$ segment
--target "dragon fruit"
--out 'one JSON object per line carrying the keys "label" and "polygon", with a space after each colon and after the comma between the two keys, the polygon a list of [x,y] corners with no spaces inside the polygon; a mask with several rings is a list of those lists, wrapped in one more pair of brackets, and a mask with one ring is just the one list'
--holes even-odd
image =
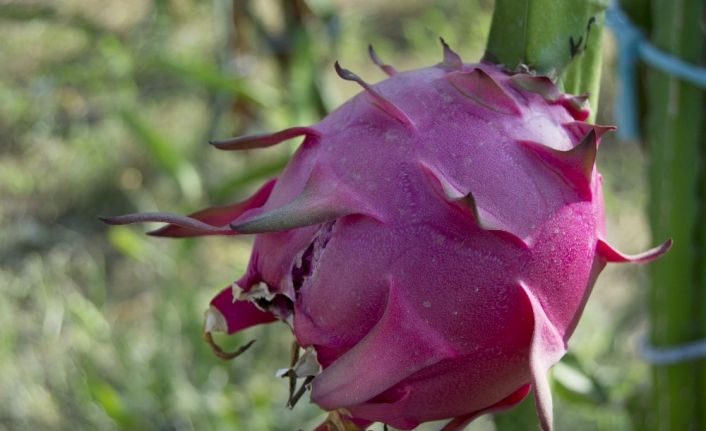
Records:
{"label": "dragon fruit", "polygon": [[364,90],[314,126],[292,128],[276,133],[241,137],[211,143],[222,150],[245,150],[272,146],[296,136],[305,139],[280,177],[269,181],[245,202],[203,210],[185,217],[162,213],[135,214],[105,219],[110,224],[156,221],[168,224],[149,234],[166,237],[257,234],[247,273],[215,297],[206,314],[205,335],[221,358],[237,356],[220,350],[210,337],[213,331],[237,332],[254,325],[280,320],[289,324],[298,344],[290,367],[279,374],[290,378],[290,406],[310,387],[312,401],[332,413],[319,430],[359,429],[378,421],[407,431],[426,421],[449,419],[444,431],[460,430],[480,414],[508,408],[520,402],[533,387],[540,424],[544,430],[552,430],[552,401],[546,373],[562,357],[596,278],[607,262],[647,262],[668,251],[671,241],[637,256],[624,255],[606,243],[600,174],[594,166],[601,135],[612,127],[587,124],[586,98],[562,94],[549,77],[505,70],[493,64],[467,64],[443,42],[444,60],[433,67],[399,73],[369,49],[372,59],[390,78],[372,86],[336,63],[338,76],[358,84]]}

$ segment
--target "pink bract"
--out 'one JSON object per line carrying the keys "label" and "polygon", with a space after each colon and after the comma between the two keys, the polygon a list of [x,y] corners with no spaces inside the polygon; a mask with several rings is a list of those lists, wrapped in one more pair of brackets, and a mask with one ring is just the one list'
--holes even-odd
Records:
{"label": "pink bract", "polygon": [[149,220],[169,223],[153,235],[179,237],[219,234],[257,234],[247,273],[214,299],[207,314],[206,331],[236,332],[253,325],[282,319],[290,326],[300,347],[308,349],[296,365],[282,374],[311,383],[311,401],[336,414],[336,423],[355,428],[379,421],[406,430],[424,422],[449,418],[445,431],[460,430],[481,413],[509,408],[522,400],[533,387],[542,428],[552,430],[551,398],[546,371],[561,358],[597,276],[607,262],[646,262],[669,250],[671,241],[638,256],[623,255],[606,243],[600,173],[595,168],[596,151],[606,127],[586,123],[585,98],[562,94],[548,77],[509,72],[491,64],[466,64],[444,44],[444,62],[432,67],[399,73],[370,53],[389,78],[373,86],[336,64],[338,75],[359,84],[364,90],[314,126],[212,142],[218,149],[239,150],[267,147],[300,135],[304,141],[280,177],[265,184],[250,200],[229,206],[209,209],[185,217],[159,213],[122,216],[106,220],[115,224]]}

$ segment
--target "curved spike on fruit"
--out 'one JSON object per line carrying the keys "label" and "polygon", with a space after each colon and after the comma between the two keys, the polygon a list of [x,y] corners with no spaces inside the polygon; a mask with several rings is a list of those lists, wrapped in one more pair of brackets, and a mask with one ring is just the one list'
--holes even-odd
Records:
{"label": "curved spike on fruit", "polygon": [[595,164],[597,153],[597,147],[598,135],[595,128],[589,131],[579,144],[572,149],[563,153],[566,160],[573,163],[577,163],[577,167],[586,179],[590,182]]}
{"label": "curved spike on fruit", "polygon": [[[411,393],[410,386],[395,389],[393,393],[384,393],[384,401],[378,402],[371,400],[367,402],[348,409],[354,417],[382,417],[389,415],[389,411],[403,406],[409,401]],[[400,429],[412,429],[418,426],[420,422],[411,418],[398,419],[393,423],[388,424],[398,427]]]}
{"label": "curved spike on fruit", "polygon": [[299,136],[303,136],[319,138],[321,133],[311,127],[293,127],[278,132],[272,133],[255,134],[251,135],[236,137],[223,140],[209,141],[210,144],[219,149],[224,150],[244,150],[269,147]]}
{"label": "curved spike on fruit", "polygon": [[369,44],[368,48],[368,52],[370,57],[374,64],[375,64],[385,73],[390,77],[394,76],[397,72],[394,67],[387,64],[382,61],[374,49],[372,44]]}
{"label": "curved spike on fruit", "polygon": [[550,168],[554,169],[570,183],[578,187],[582,194],[586,197],[592,196],[591,186],[592,174],[594,168],[597,151],[597,132],[592,128],[581,141],[573,149],[566,151],[557,150],[539,143],[528,141],[517,141],[522,145],[531,151],[541,159],[547,163]]}
{"label": "curved spike on fruit", "polygon": [[109,225],[121,225],[137,223],[154,222],[166,223],[188,229],[194,231],[202,232],[202,234],[229,234],[231,230],[229,226],[213,226],[196,219],[185,216],[163,212],[150,212],[148,213],[139,213],[110,217],[101,217],[100,220]]}
{"label": "curved spike on fruit", "polygon": [[443,49],[443,60],[441,65],[447,68],[458,70],[462,68],[463,62],[461,58],[457,53],[452,50],[442,37],[440,37],[440,41],[442,45]]}
{"label": "curved spike on fruit", "polygon": [[239,299],[233,296],[233,289],[231,285],[222,290],[211,300],[210,305],[205,315],[204,332],[225,332],[229,334],[233,334],[253,326],[273,322],[277,320],[274,314],[268,311],[264,311],[258,307],[252,301]]}
{"label": "curved spike on fruit", "polygon": [[[366,402],[416,372],[439,362],[457,357],[458,353],[447,341],[444,337],[417,315],[418,311],[410,304],[404,294],[404,290],[394,279],[388,279],[388,298],[382,317],[364,338],[352,348],[323,370],[321,374],[314,379],[312,390],[311,399],[325,409],[344,408]],[[375,369],[375,373],[370,372],[371,363]],[[414,349],[410,349],[409,345],[414,345]]]}
{"label": "curved spike on fruit", "polygon": [[481,410],[456,417],[445,425],[440,431],[462,431],[474,420],[480,416],[485,414],[502,411],[514,406],[521,402],[529,393],[532,385],[526,384],[521,387],[504,399],[488,407]]}
{"label": "curved spike on fruit", "polygon": [[[266,183],[247,200],[225,206],[211,207],[188,215],[189,219],[194,219],[215,227],[228,227],[229,223],[237,218],[248,210],[260,207],[267,201],[276,182],[276,178]],[[213,231],[198,230],[172,224],[163,227],[147,233],[149,235],[161,237],[192,237],[210,235],[214,235]],[[219,234],[234,235],[237,233],[229,229],[226,233],[218,232]]]}
{"label": "curved spike on fruit", "polygon": [[547,377],[548,370],[561,359],[567,349],[566,344],[562,336],[546,314],[540,301],[524,283],[520,282],[518,285],[520,290],[524,295],[531,309],[533,320],[533,333],[530,345],[529,364],[535,396],[535,403],[541,426],[544,431],[551,431],[553,427],[552,399],[550,386]]}
{"label": "curved spike on fruit", "polygon": [[576,120],[581,121],[585,121],[589,117],[590,113],[589,104],[588,105],[589,98],[589,94],[584,94],[579,96],[569,96],[563,97],[558,101]]}
{"label": "curved spike on fruit", "polygon": [[481,210],[478,206],[475,198],[473,194],[469,192],[459,202],[463,203],[473,214],[479,227],[480,227],[486,230],[501,230],[497,224],[489,221],[490,217],[488,217],[486,212]]}
{"label": "curved spike on fruit", "polygon": [[507,239],[523,248],[528,248],[528,244],[524,240],[509,229],[499,220],[489,212],[482,209],[478,206],[475,196],[470,192],[463,192],[457,187],[443,174],[434,168],[423,162],[418,162],[422,171],[429,179],[438,192],[449,202],[461,206],[472,214],[476,224],[480,228],[494,233],[502,237]]}
{"label": "curved spike on fruit", "polygon": [[507,240],[524,249],[529,249],[528,243],[521,237],[513,232],[503,223],[487,211],[484,210],[478,206],[475,196],[470,191],[463,199],[458,202],[462,204],[471,211],[474,216],[476,223],[480,228],[491,232]]}
{"label": "curved spike on fruit", "polygon": [[229,352],[222,349],[223,348],[216,343],[211,332],[204,332],[203,337],[204,341],[208,344],[212,351],[214,355],[221,359],[225,361],[235,359],[246,351],[254,344],[256,340],[252,340],[245,344],[239,347],[234,351]]}
{"label": "curved spike on fruit", "polygon": [[315,165],[303,190],[292,202],[284,206],[258,214],[257,210],[247,213],[230,223],[231,228],[237,232],[247,234],[280,231],[313,225],[335,220],[341,217],[354,214],[364,214],[380,220],[380,217],[365,204],[360,201],[353,192],[347,189],[334,174],[328,172],[320,165]]}
{"label": "curved spike on fruit", "polygon": [[384,399],[378,402],[371,400],[365,403],[347,409],[353,416],[358,418],[363,417],[383,417],[387,416],[387,420],[383,421],[400,429],[413,429],[419,426],[420,422],[412,418],[398,418],[393,421],[389,421],[389,411],[401,408],[409,401],[412,390],[408,385],[404,387],[397,388],[393,391],[387,391],[382,394]]}
{"label": "curved spike on fruit", "polygon": [[218,293],[212,300],[204,316],[204,324],[203,337],[216,356],[223,360],[232,360],[239,356],[250,348],[256,340],[252,340],[234,351],[227,352],[213,340],[213,332],[225,332],[232,334],[255,325],[273,322],[277,320],[273,314],[259,309],[253,302],[240,300],[233,297],[233,288],[229,286]]}
{"label": "curved spike on fruit", "polygon": [[437,191],[440,191],[445,199],[449,201],[457,201],[462,199],[467,195],[454,185],[453,185],[449,179],[435,168],[421,161],[417,163],[424,174],[425,174]]}
{"label": "curved spike on fruit", "polygon": [[510,82],[515,88],[538,94],[544,98],[547,102],[555,102],[561,99],[562,95],[555,83],[547,76],[535,76],[523,73],[510,76]]}
{"label": "curved spike on fruit", "polygon": [[487,73],[480,68],[476,68],[471,71],[459,71],[448,73],[447,78],[452,85],[461,93],[486,108],[502,114],[515,115],[521,115],[521,111],[514,97],[510,94]]}
{"label": "curved spike on fruit", "polygon": [[411,127],[415,127],[414,123],[403,110],[375,90],[358,76],[354,73],[347,69],[342,68],[337,60],[335,63],[335,68],[337,73],[342,79],[358,83],[366,92],[371,97],[373,104],[385,113],[400,122]]}
{"label": "curved spike on fruit", "polygon": [[620,252],[603,239],[598,239],[597,246],[597,253],[603,257],[609,262],[618,263],[632,263],[643,264],[648,263],[658,258],[669,251],[673,243],[672,239],[669,239],[660,245],[642,253],[631,255]]}
{"label": "curved spike on fruit", "polygon": [[616,130],[616,127],[611,125],[603,125],[591,124],[579,121],[574,121],[570,122],[564,123],[563,122],[562,127],[570,133],[571,133],[576,140],[584,138],[592,129],[596,132],[596,136],[598,140],[607,132],[610,132]]}

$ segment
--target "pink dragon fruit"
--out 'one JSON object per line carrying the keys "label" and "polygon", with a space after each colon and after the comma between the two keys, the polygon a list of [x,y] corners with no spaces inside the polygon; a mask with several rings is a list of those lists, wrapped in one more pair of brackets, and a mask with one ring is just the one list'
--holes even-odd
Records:
{"label": "pink dragon fruit", "polygon": [[[280,320],[288,324],[305,353],[280,375],[305,379],[299,390],[291,381],[291,405],[310,387],[312,401],[334,414],[319,429],[359,429],[377,421],[407,430],[423,422],[449,418],[445,431],[460,430],[478,415],[511,407],[521,401],[533,387],[540,422],[544,430],[552,430],[552,400],[545,374],[562,356],[598,274],[608,262],[648,262],[670,249],[671,241],[637,256],[624,255],[606,243],[600,173],[594,167],[601,135],[612,128],[587,124],[586,98],[562,94],[548,77],[508,72],[492,64],[466,64],[444,43],[444,61],[432,67],[401,73],[381,62],[371,47],[371,58],[390,78],[372,86],[336,63],[339,77],[358,83],[364,90],[313,127],[294,127],[277,133],[242,137],[212,143],[224,151],[268,147],[301,135],[305,139],[280,177],[270,181],[245,202],[203,210],[185,217],[161,213],[135,214],[105,220],[113,224],[153,221],[169,223],[151,235],[172,237],[257,234],[247,274],[215,297],[206,315],[206,334],[219,330],[231,334],[254,325]],[[219,356],[230,357],[215,346]]]}

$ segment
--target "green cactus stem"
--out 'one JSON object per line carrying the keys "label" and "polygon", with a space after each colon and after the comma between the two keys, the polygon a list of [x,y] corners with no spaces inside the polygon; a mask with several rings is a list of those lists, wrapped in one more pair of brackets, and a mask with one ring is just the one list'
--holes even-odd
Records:
{"label": "green cactus stem", "polygon": [[[706,99],[704,91],[658,70],[650,69],[647,88],[648,116],[647,132],[650,156],[649,174],[650,194],[649,213],[653,238],[674,237],[674,247],[664,259],[651,265],[650,315],[652,344],[658,347],[667,347],[706,337],[706,230],[703,225],[706,218],[706,138],[704,134],[704,120],[706,116]],[[651,430],[697,430],[706,428],[706,360],[654,367],[653,376]],[[652,22],[651,41],[658,48],[692,64],[702,64],[705,58],[703,24],[704,4],[702,0],[651,0]]]}
{"label": "green cactus stem", "polygon": [[524,65],[540,73],[554,75],[563,91],[575,94],[589,93],[592,112],[596,111],[601,68],[601,46],[604,21],[604,12],[608,0],[497,0],[496,4],[486,52],[486,60],[502,64],[511,69],[515,69]]}

